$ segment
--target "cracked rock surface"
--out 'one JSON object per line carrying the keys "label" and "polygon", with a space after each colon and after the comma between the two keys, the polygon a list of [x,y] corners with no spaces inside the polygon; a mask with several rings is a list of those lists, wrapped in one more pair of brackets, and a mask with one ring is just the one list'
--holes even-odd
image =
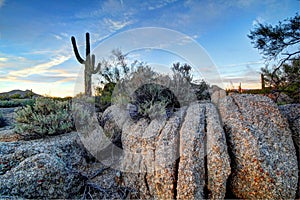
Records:
{"label": "cracked rock surface", "polygon": [[296,151],[296,153],[298,161],[298,187],[296,197],[297,199],[300,198],[300,155],[300,148],[299,150],[300,144],[300,104],[286,104],[288,105],[283,105],[279,106],[279,108],[283,116],[285,116],[287,119],[289,124],[289,128],[290,128],[292,132],[292,136],[294,143]]}
{"label": "cracked rock surface", "polygon": [[39,198],[43,197],[48,198],[71,198],[80,191],[84,184],[84,178],[78,173],[70,169],[75,169],[81,166],[86,165],[85,158],[87,155],[78,141],[78,137],[76,133],[70,133],[68,134],[62,135],[47,139],[43,139],[27,141],[6,142],[0,143],[0,195],[10,195],[28,198]]}
{"label": "cracked rock surface", "polygon": [[44,153],[41,153],[25,159],[19,165],[8,172],[1,176],[0,185],[0,189],[1,195],[18,195],[22,194],[22,197],[29,198],[69,198],[73,195],[76,195],[84,185],[84,178],[78,173],[72,172],[68,169],[63,161],[57,156]]}
{"label": "cracked rock surface", "polygon": [[226,189],[226,180],[230,173],[229,157],[227,151],[225,136],[215,107],[209,103],[202,104],[198,103],[194,103],[188,107],[183,107],[168,120],[160,119],[153,120],[149,123],[146,119],[142,119],[135,123],[129,120],[124,126],[122,132],[122,142],[124,150],[123,167],[127,171],[124,175],[124,179],[125,185],[135,188],[140,198],[179,199],[224,198]]}
{"label": "cracked rock surface", "polygon": [[229,180],[230,184],[230,188],[234,195],[239,198],[262,199],[291,199],[295,198],[298,179],[298,168],[295,148],[292,140],[291,133],[286,119],[281,114],[276,104],[266,97],[258,95],[232,95],[225,98],[220,101],[219,108],[220,114],[226,130],[231,158],[232,173]]}

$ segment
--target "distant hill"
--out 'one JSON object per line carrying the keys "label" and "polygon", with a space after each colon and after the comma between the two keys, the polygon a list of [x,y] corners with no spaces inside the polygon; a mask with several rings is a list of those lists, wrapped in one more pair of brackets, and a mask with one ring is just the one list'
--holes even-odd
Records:
{"label": "distant hill", "polygon": [[[26,91],[20,90],[12,90],[12,91],[0,93],[0,96],[11,96],[16,94],[20,94],[20,95],[23,99],[24,97],[25,96],[31,92],[30,90],[24,90]],[[37,97],[42,96],[38,94],[37,94],[33,92],[32,91],[32,96]]]}

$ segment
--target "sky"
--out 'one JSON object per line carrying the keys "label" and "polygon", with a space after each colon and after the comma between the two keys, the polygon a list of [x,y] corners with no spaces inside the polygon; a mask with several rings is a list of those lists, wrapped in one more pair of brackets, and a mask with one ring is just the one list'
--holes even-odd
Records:
{"label": "sky", "polygon": [[74,55],[70,40],[71,36],[75,36],[78,44],[80,53],[84,58],[85,40],[85,33],[89,32],[91,36],[91,46],[98,62],[106,56],[103,52],[109,52],[115,48],[121,49],[131,59],[136,59],[147,62],[150,66],[167,69],[176,61],[190,63],[201,76],[211,84],[215,84],[213,78],[209,76],[215,73],[215,80],[221,81],[220,86],[224,88],[236,87],[241,83],[243,88],[260,88],[260,70],[265,64],[261,54],[253,46],[247,36],[258,22],[262,23],[275,24],[289,17],[293,17],[299,11],[300,1],[296,0],[196,0],[188,1],[165,0],[149,1],[127,0],[92,0],[88,1],[78,0],[53,0],[49,1],[33,0],[0,0],[0,92],[5,92],[15,89],[31,89],[38,94],[52,96],[73,96],[83,70],[83,66],[79,64]]}

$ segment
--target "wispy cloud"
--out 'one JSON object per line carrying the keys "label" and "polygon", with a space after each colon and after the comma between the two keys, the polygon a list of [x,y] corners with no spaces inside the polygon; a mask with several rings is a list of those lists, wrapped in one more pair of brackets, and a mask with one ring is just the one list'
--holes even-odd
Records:
{"label": "wispy cloud", "polygon": [[30,75],[37,74],[42,74],[46,73],[48,69],[54,66],[61,64],[70,59],[70,56],[59,56],[55,58],[48,62],[47,62],[30,67],[20,70],[13,71],[9,73],[9,76],[18,77],[26,77]]}
{"label": "wispy cloud", "polygon": [[256,65],[260,65],[264,64],[264,61],[251,61],[249,62],[240,63],[230,64],[221,66],[219,66],[223,68],[224,67],[239,67],[243,66]]}
{"label": "wispy cloud", "polygon": [[63,38],[59,35],[55,35],[54,33],[54,37],[58,40],[62,40]]}
{"label": "wispy cloud", "polygon": [[128,25],[129,25],[133,22],[131,21],[120,21],[109,19],[105,18],[107,19],[104,19],[104,22],[108,25],[110,30],[113,31],[121,29]]}
{"label": "wispy cloud", "polygon": [[53,34],[54,37],[58,40],[63,40],[70,37],[69,36],[67,33],[63,32],[62,32],[58,34]]}
{"label": "wispy cloud", "polygon": [[2,57],[0,57],[0,62],[4,62],[8,60],[8,58]]}
{"label": "wispy cloud", "polygon": [[4,6],[5,4],[5,0],[0,0],[0,8]]}
{"label": "wispy cloud", "polygon": [[101,27],[101,36],[103,39],[103,35],[111,34],[132,24],[137,21],[135,15],[139,13],[141,8],[139,7],[139,3],[128,2],[124,2],[119,0],[108,0],[106,1],[101,1],[101,3],[92,10],[87,11],[80,11],[79,13],[75,14],[75,18],[88,21],[88,24],[85,26],[92,32],[99,33],[99,27]]}
{"label": "wispy cloud", "polygon": [[155,1],[154,0],[155,4],[152,4],[149,2],[150,5],[148,5],[148,10],[154,10],[159,9],[168,5],[177,1],[178,0],[163,0],[159,1]]}
{"label": "wispy cloud", "polygon": [[88,12],[84,11],[82,11],[76,14],[75,17],[81,19],[86,19],[97,18],[109,15],[110,16],[113,18],[118,17],[118,18],[122,16],[122,17],[126,17],[134,10],[131,8],[122,2],[124,1],[116,0],[109,0],[107,1],[102,1],[102,3],[99,7],[95,7],[95,9]]}
{"label": "wispy cloud", "polygon": [[60,33],[60,35],[67,38],[68,37],[70,36],[65,32],[61,32],[63,33]]}

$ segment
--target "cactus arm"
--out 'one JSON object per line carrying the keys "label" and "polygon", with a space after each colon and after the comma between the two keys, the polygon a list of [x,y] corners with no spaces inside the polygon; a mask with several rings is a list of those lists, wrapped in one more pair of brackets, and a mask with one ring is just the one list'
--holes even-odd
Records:
{"label": "cactus arm", "polygon": [[92,56],[91,65],[94,69],[95,63],[95,55],[93,54]]}
{"label": "cactus arm", "polygon": [[98,63],[97,67],[94,71],[93,69],[93,74],[95,74],[99,72],[101,67],[101,63]]}
{"label": "cactus arm", "polygon": [[90,37],[88,31],[86,34],[86,56],[87,58],[90,54]]}
{"label": "cactus arm", "polygon": [[71,40],[72,44],[75,55],[79,63],[84,64],[85,60],[84,62],[84,59],[82,59],[79,53],[76,43],[75,37],[73,36],[72,35]]}

